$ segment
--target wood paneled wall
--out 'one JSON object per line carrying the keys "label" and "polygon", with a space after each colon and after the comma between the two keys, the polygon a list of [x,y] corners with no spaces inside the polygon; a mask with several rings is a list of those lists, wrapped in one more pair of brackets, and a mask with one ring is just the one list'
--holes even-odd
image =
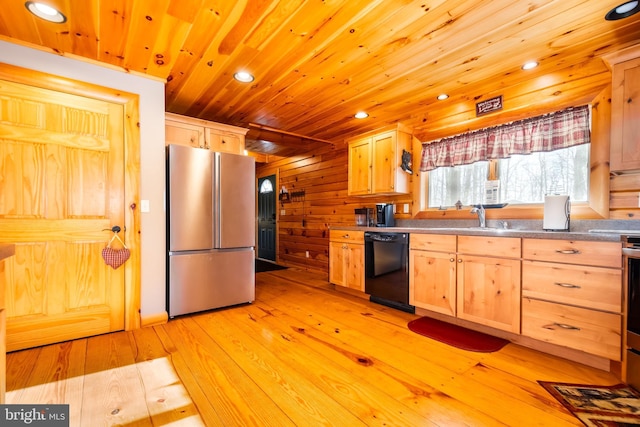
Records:
{"label": "wood paneled wall", "polygon": [[[305,198],[283,203],[277,200],[277,263],[284,265],[314,271],[328,273],[328,240],[330,227],[356,224],[354,209],[365,207],[374,208],[376,203],[394,203],[399,208],[395,218],[411,218],[411,195],[394,196],[351,197],[347,196],[348,162],[347,145],[342,144],[338,146],[329,146],[312,154],[287,158],[271,163],[257,164],[257,178],[276,174],[277,190],[285,186],[289,193],[301,191],[305,192]],[[405,203],[409,205],[409,213],[400,213]],[[308,250],[310,257],[305,256]]]}

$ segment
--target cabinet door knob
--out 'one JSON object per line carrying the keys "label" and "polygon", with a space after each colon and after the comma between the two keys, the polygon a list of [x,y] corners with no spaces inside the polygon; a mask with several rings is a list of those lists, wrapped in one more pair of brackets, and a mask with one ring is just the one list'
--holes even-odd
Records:
{"label": "cabinet door knob", "polygon": [[462,259],[458,259],[458,263],[462,263],[464,261]]}
{"label": "cabinet door knob", "polygon": [[450,262],[454,262],[456,260],[454,258],[450,258]]}

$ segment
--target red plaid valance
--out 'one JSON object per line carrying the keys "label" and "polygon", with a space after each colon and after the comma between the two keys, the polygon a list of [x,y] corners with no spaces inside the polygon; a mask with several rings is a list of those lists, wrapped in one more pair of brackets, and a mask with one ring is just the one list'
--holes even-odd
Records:
{"label": "red plaid valance", "polygon": [[577,107],[572,107],[561,111],[481,130],[466,133],[424,144],[422,151],[420,170],[427,171],[444,166],[453,166],[473,163],[477,161],[507,158],[515,154],[530,154],[534,152],[550,151],[590,142],[590,110],[588,105]]}

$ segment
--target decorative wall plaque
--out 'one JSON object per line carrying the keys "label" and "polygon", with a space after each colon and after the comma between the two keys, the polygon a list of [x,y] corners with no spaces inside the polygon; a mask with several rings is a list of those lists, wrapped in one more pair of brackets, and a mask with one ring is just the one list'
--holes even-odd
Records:
{"label": "decorative wall plaque", "polygon": [[500,96],[476,103],[476,116],[480,116],[499,110],[503,109],[503,99],[501,94]]}

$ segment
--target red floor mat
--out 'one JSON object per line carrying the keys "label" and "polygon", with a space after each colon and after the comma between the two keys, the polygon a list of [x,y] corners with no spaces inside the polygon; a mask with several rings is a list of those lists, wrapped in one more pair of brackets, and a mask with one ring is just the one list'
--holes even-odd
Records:
{"label": "red floor mat", "polygon": [[452,324],[427,317],[422,317],[408,323],[408,328],[412,331],[422,335],[461,349],[476,352],[491,352],[498,351],[510,341],[468,329]]}

